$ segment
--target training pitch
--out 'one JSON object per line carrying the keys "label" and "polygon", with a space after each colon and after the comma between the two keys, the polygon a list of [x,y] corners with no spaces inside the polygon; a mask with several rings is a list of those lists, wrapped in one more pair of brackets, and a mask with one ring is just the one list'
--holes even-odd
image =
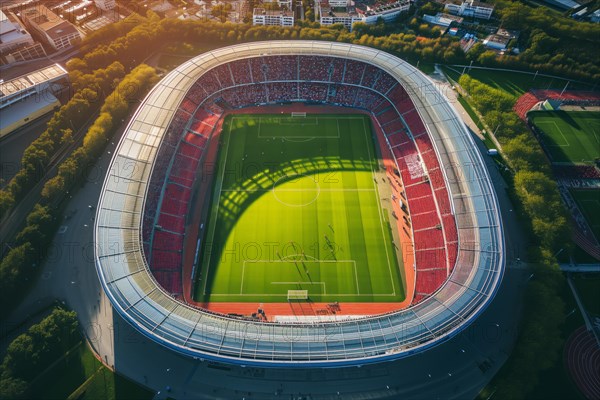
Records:
{"label": "training pitch", "polygon": [[400,302],[406,297],[399,269],[402,265],[393,243],[389,212],[382,204],[379,186],[388,184],[376,181],[376,173],[381,163],[371,130],[370,119],[363,115],[310,115],[298,117],[282,115],[232,115],[225,120],[219,139],[219,153],[207,221],[203,226],[203,243],[195,287],[195,300],[203,302],[286,302],[290,290],[306,290],[310,302]]}
{"label": "training pitch", "polygon": [[600,156],[600,112],[575,111],[571,112],[561,111],[536,111],[528,113],[529,120],[541,131],[541,138],[545,147],[550,154],[553,162],[579,162],[590,163]]}

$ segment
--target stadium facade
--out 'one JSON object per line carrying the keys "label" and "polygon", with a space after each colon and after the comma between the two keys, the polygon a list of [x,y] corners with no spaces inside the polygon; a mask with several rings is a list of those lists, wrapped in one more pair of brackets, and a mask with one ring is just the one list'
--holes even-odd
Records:
{"label": "stadium facade", "polygon": [[[101,283],[115,310],[143,335],[177,352],[196,358],[247,366],[305,368],[368,364],[399,359],[443,343],[458,334],[475,321],[492,300],[501,282],[505,266],[504,236],[498,202],[482,158],[465,126],[445,97],[427,77],[409,64],[383,51],[350,44],[310,41],[271,41],[236,45],[205,53],[185,63],[164,77],[146,97],[130,122],[114,154],[103,188],[96,215],[94,232],[96,247],[95,262]],[[393,111],[411,139],[426,138],[439,166],[439,180],[432,181],[449,201],[448,218],[456,229],[444,231],[444,236],[454,234],[456,251],[445,251],[444,268],[451,271],[441,284],[409,308],[386,314],[341,322],[283,324],[248,321],[208,312],[178,301],[153,272],[147,257],[152,248],[144,239],[157,225],[147,222],[156,190],[152,185],[170,140],[185,130],[178,112],[192,97],[196,110],[217,103],[235,108],[288,101],[307,101],[360,108],[371,112],[375,121],[389,110]],[[244,82],[237,81],[232,66],[242,60],[268,59],[288,62],[295,57],[298,61],[301,57],[366,64],[395,80],[388,85],[338,79],[332,89],[335,72],[331,69],[319,78],[306,79],[300,72],[275,76],[263,67]],[[200,91],[196,83],[214,70],[227,65],[231,75],[210,85],[204,82]],[[407,101],[393,100],[391,86],[401,88]],[[390,106],[375,113],[371,106],[384,102]],[[254,90],[258,84],[265,88],[258,96]],[[351,102],[343,93],[354,93]],[[410,102],[410,111],[401,109]],[[398,165],[399,170],[406,171],[406,166]],[[386,125],[394,121],[380,125],[384,132]]]}

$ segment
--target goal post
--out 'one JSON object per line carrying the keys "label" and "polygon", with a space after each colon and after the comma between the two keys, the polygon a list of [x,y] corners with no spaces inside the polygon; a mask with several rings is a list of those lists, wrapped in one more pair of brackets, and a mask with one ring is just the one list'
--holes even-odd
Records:
{"label": "goal post", "polygon": [[287,293],[287,298],[288,302],[294,300],[307,300],[308,298],[308,290],[288,290]]}
{"label": "goal post", "polygon": [[306,117],[306,112],[291,112],[291,116],[292,118],[295,117]]}

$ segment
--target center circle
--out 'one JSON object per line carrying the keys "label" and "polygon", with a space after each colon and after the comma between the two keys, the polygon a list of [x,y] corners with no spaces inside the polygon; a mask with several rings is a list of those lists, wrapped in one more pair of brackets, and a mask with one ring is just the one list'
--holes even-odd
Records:
{"label": "center circle", "polygon": [[[288,175],[280,177],[273,185],[272,192],[276,200],[287,206],[294,207],[301,207],[309,205],[316,201],[320,194],[320,186],[315,178],[304,174],[299,174],[295,175],[289,176]],[[285,193],[291,193],[289,192],[302,193],[313,193],[313,195],[304,201],[300,196],[294,197],[294,200],[298,200],[298,202],[290,202],[290,198],[283,199]],[[302,180],[304,188],[294,189],[284,189],[281,187],[288,183]]]}

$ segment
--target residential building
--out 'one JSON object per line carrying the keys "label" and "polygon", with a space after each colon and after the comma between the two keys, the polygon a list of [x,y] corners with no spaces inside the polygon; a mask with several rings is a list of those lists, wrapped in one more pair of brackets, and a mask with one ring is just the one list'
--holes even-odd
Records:
{"label": "residential building", "polygon": [[262,8],[255,8],[253,11],[253,25],[279,26],[290,27],[294,26],[294,13],[290,11],[278,11],[266,10]]}
{"label": "residential building", "polygon": [[411,0],[401,0],[371,8],[369,5],[365,11],[357,8],[357,12],[365,17],[363,21],[368,24],[372,24],[376,23],[379,18],[382,18],[385,22],[389,22],[399,17],[400,14],[409,10],[411,4]]}
{"label": "residential building", "polygon": [[319,19],[320,24],[325,26],[342,23],[348,30],[352,31],[352,25],[356,22],[364,22],[364,17],[356,12],[355,7],[346,7],[344,11],[334,11],[333,8],[328,1],[323,1],[318,4],[318,12],[320,20]]}
{"label": "residential building", "polygon": [[21,17],[26,26],[30,29],[37,32],[42,38],[46,42],[56,50],[60,50],[69,47],[73,45],[82,39],[82,35],[78,29],[72,24],[56,15],[56,14],[43,5],[37,5],[37,6],[21,11]]}
{"label": "residential building", "polygon": [[490,19],[494,9],[494,6],[490,4],[484,3],[474,0],[467,0],[463,1],[459,0],[448,0],[445,4],[445,11],[446,11],[452,14],[459,15],[465,17],[473,17],[483,19]]}
{"label": "residential building", "polygon": [[397,18],[401,13],[409,10],[411,4],[411,0],[402,0],[376,7],[367,6],[364,8],[360,8],[351,6],[339,7],[334,5],[336,0],[325,0],[318,3],[318,10],[319,20],[321,25],[331,25],[339,23],[343,24],[348,30],[352,31],[352,25],[357,22],[361,22],[369,24],[375,24],[379,18],[383,19],[387,23]]}

